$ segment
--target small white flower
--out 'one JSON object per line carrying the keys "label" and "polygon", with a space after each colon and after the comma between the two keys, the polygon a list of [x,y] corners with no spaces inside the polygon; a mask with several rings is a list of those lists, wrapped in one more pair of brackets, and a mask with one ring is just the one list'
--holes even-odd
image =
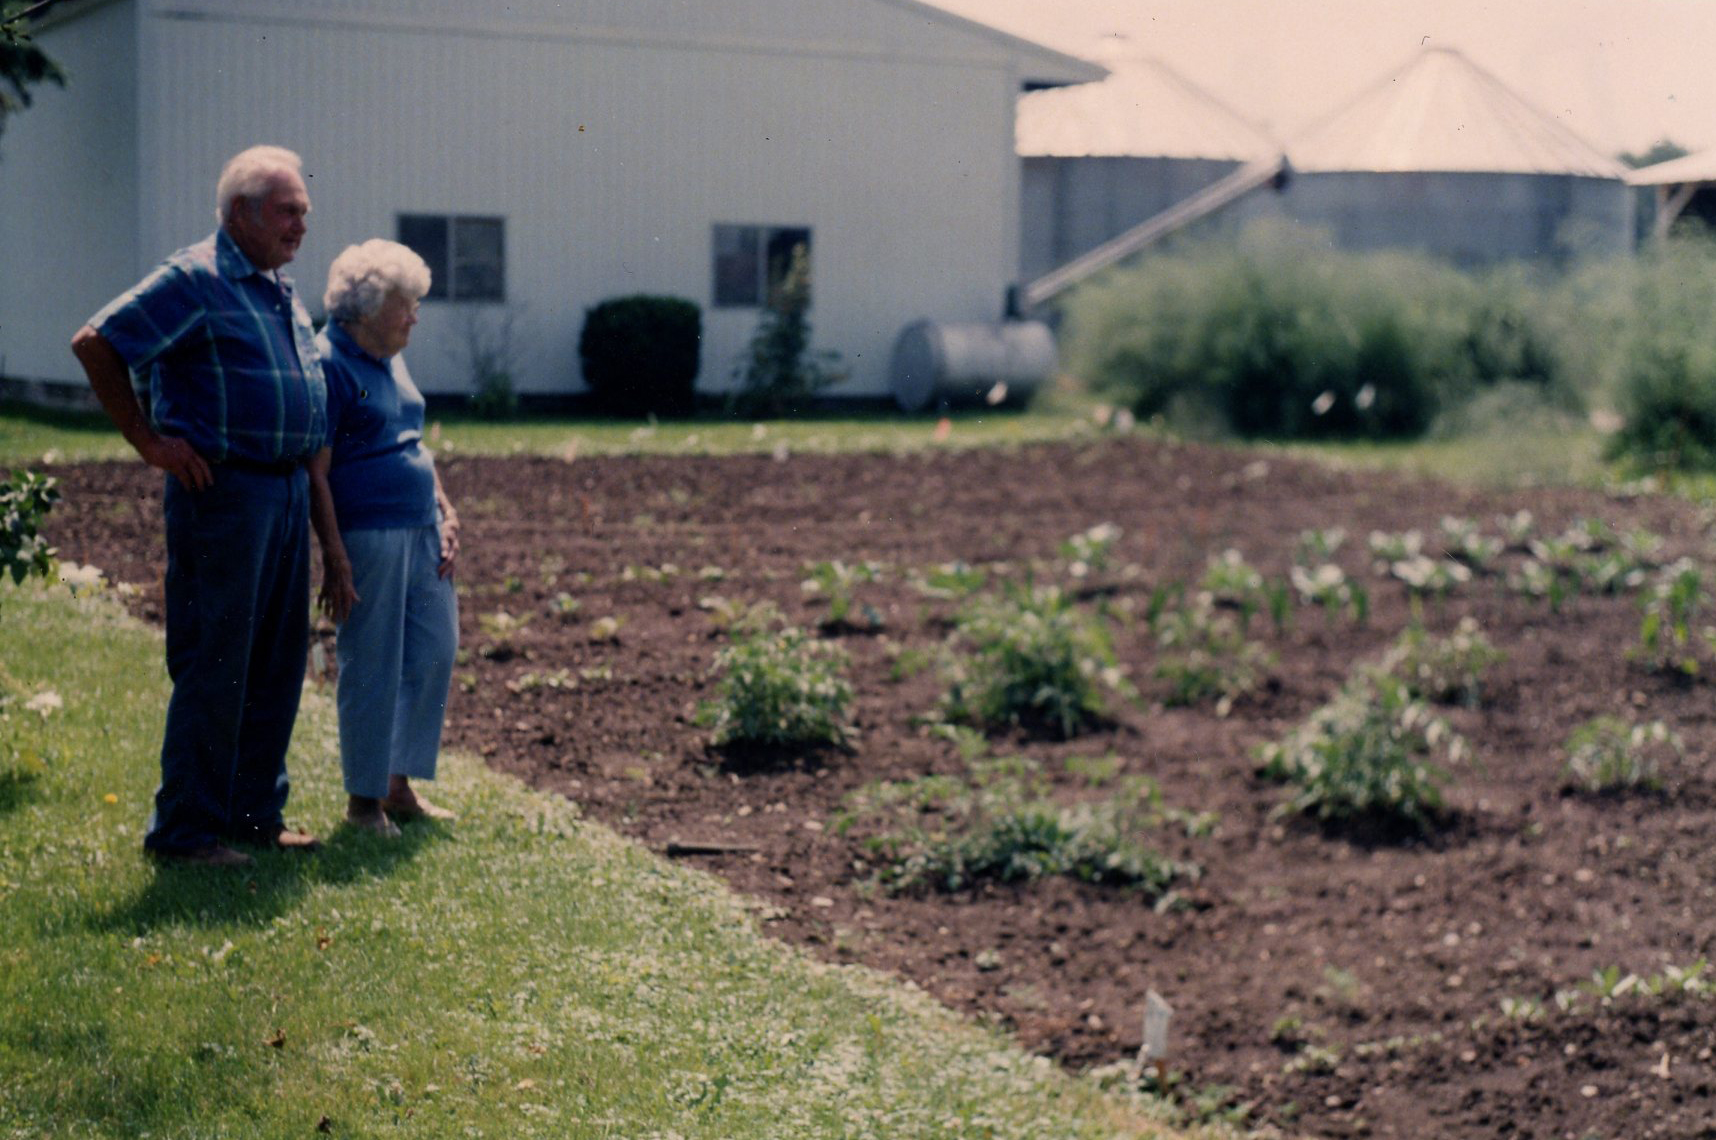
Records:
{"label": "small white flower", "polygon": [[1336,400],[1335,394],[1330,390],[1326,390],[1313,400],[1310,406],[1314,414],[1318,416],[1326,415],[1332,408]]}
{"label": "small white flower", "polygon": [[44,719],[64,707],[63,698],[54,690],[46,690],[30,698],[23,706],[25,710],[38,713]]}

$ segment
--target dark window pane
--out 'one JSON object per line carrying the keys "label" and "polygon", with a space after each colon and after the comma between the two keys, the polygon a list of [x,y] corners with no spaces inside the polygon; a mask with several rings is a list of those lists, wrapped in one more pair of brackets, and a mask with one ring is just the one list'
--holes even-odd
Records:
{"label": "dark window pane", "polygon": [[453,253],[452,296],[460,300],[500,301],[505,299],[504,220],[496,218],[477,218],[461,217],[453,220]]}
{"label": "dark window pane", "polygon": [[713,227],[714,302],[716,306],[753,306],[761,303],[759,251],[760,227],[718,224]]}
{"label": "dark window pane", "polygon": [[[790,269],[795,248],[802,246],[806,257],[810,256],[811,232],[808,228],[777,228],[770,231],[767,243],[767,289],[770,296],[781,283]],[[806,285],[808,303],[809,284],[807,280]]]}
{"label": "dark window pane", "polygon": [[440,299],[448,296],[449,273],[450,265],[449,259],[447,218],[441,216],[400,214],[398,218],[398,241],[411,249],[424,259],[432,275],[431,285],[427,298]]}

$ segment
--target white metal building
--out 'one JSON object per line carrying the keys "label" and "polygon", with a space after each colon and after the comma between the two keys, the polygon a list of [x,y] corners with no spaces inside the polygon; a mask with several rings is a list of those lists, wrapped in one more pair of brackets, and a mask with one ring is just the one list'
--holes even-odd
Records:
{"label": "white metal building", "polygon": [[344,245],[377,235],[409,240],[438,271],[409,354],[414,375],[430,394],[466,391],[471,335],[495,336],[510,315],[517,387],[525,395],[579,392],[576,342],[586,308],[606,298],[643,291],[688,297],[704,309],[702,391],[725,389],[757,323],[768,276],[794,242],[810,244],[816,347],[839,351],[851,375],[835,394],[886,395],[890,347],[910,322],[998,320],[1018,267],[1019,164],[1011,146],[1019,91],[1101,79],[1102,69],[910,0],[522,0],[500,6],[446,0],[63,0],[37,25],[38,43],[66,68],[68,87],[43,89],[0,139],[0,376],[82,386],[67,340],[88,315],[170,252],[213,230],[213,182],[225,158],[254,142],[282,144],[304,155],[314,210],[305,249],[289,269],[315,312],[330,261]]}

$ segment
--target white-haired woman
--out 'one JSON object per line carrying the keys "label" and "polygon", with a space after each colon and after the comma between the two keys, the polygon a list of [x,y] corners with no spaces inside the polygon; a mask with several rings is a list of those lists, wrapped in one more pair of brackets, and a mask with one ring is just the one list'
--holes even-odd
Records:
{"label": "white-haired woman", "polygon": [[425,405],[400,356],[416,323],[417,306],[430,287],[430,271],[421,258],[399,243],[377,239],[346,248],[333,262],[324,300],[330,322],[317,340],[328,388],[329,444],[310,462],[311,517],[323,550],[324,574],[318,602],[337,625],[337,698],[342,768],[348,797],[347,823],[390,837],[399,834],[395,820],[454,818],[413,790],[411,779],[433,779],[457,641],[457,605],[451,576],[458,549],[458,519],[422,439]]}

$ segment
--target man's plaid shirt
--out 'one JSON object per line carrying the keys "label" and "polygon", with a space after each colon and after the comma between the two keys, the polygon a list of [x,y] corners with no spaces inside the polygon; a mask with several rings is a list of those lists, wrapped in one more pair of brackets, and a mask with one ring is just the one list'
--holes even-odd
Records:
{"label": "man's plaid shirt", "polygon": [[223,230],[215,235],[172,255],[144,280],[100,310],[89,322],[118,352],[139,380],[146,378],[151,419],[157,431],[186,439],[206,459],[216,462],[229,458],[266,462],[306,458],[326,444],[326,390],[309,317],[285,275],[258,270]]}

